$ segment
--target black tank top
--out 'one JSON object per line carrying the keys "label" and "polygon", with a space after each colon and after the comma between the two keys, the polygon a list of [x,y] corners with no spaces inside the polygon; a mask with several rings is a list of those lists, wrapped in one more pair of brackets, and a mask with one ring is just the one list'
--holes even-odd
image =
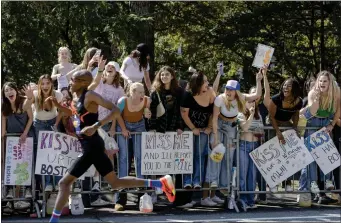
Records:
{"label": "black tank top", "polygon": [[90,126],[94,124],[98,121],[98,112],[94,113],[91,113],[87,111],[84,104],[85,96],[88,91],[86,90],[85,90],[79,99],[76,105],[77,113],[80,119],[80,127],[81,129],[87,126]]}

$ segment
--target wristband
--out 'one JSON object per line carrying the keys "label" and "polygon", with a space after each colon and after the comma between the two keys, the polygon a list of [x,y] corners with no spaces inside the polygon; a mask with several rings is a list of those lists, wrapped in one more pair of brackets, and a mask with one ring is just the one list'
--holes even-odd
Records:
{"label": "wristband", "polygon": [[98,70],[98,73],[100,73],[104,71],[105,70]]}

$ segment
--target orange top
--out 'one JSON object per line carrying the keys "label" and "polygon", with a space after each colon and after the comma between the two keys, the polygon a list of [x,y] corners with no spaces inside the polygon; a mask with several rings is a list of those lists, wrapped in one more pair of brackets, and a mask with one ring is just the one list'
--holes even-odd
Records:
{"label": "orange top", "polygon": [[144,104],[141,110],[132,112],[128,110],[128,102],[126,97],[125,101],[125,105],[124,108],[122,112],[122,116],[123,120],[127,121],[128,122],[135,123],[141,121],[143,119],[144,109],[146,108],[147,104],[147,98],[145,95],[144,100]]}

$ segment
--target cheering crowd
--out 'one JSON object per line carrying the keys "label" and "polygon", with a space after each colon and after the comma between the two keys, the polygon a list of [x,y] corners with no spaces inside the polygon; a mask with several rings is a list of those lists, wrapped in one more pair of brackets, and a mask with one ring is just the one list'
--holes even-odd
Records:
{"label": "cheering crowd", "polygon": [[[223,199],[215,194],[217,187],[225,188],[230,186],[228,176],[238,158],[240,163],[239,191],[255,191],[257,184],[259,190],[266,191],[266,184],[255,167],[248,153],[257,148],[266,138],[270,139],[277,136],[280,143],[286,143],[280,127],[294,128],[300,135],[305,137],[318,130],[303,130],[297,127],[326,127],[326,131],[331,134],[336,126],[340,126],[340,89],[333,74],[328,71],[321,71],[315,76],[306,81],[305,93],[295,78],[287,78],[278,89],[278,93],[271,96],[267,73],[267,66],[262,67],[255,76],[256,86],[251,88],[248,93],[243,93],[239,82],[235,80],[228,80],[222,93],[218,91],[220,78],[224,74],[222,68],[218,70],[213,86],[210,86],[206,75],[192,68],[187,72],[190,79],[178,81],[175,70],[168,66],[163,66],[157,73],[152,83],[149,74],[149,52],[146,44],[140,44],[124,60],[121,66],[116,61],[108,61],[99,48],[89,48],[85,53],[82,63],[78,65],[71,62],[71,52],[66,46],[58,49],[58,63],[53,67],[51,75],[41,75],[37,84],[31,83],[20,90],[14,82],[6,82],[2,88],[2,138],[8,133],[20,133],[20,143],[25,142],[27,137],[33,137],[35,142],[34,151],[34,160],[36,156],[39,131],[59,131],[78,138],[82,129],[74,125],[76,120],[73,114],[74,108],[73,100],[75,96],[70,88],[87,81],[80,73],[88,71],[92,76],[91,82],[87,88],[118,107],[120,114],[101,127],[110,135],[116,138],[119,149],[117,174],[119,178],[130,176],[133,156],[136,178],[145,178],[141,173],[141,134],[130,134],[151,131],[164,133],[171,131],[180,134],[184,131],[192,131],[194,136],[193,147],[193,174],[174,175],[176,189],[192,189],[211,188],[212,190],[203,192],[200,205],[212,207],[224,203]],[[309,190],[316,195],[315,199],[321,202],[330,198],[318,190],[340,188],[340,179],[336,179],[339,174],[331,173],[324,175],[314,161],[309,167],[301,170],[299,185],[299,190]],[[196,204],[192,199],[194,193],[190,190],[178,192],[173,203],[178,207],[191,207]],[[221,143],[226,148],[225,157],[228,152],[229,160],[224,158],[219,163],[207,158],[213,149]],[[45,192],[58,191],[61,177],[53,176],[45,176]],[[127,202],[126,193],[117,193],[116,198],[115,210],[123,211]],[[256,201],[254,194],[241,194],[240,199],[244,201],[248,208],[254,208]],[[98,121],[105,119],[110,113],[109,109],[98,106]],[[93,191],[100,191],[99,172],[93,178]],[[282,185],[286,191],[292,191],[292,181],[289,177]],[[97,206],[107,204],[99,195],[92,205]],[[13,188],[7,188],[5,197],[9,199],[14,197]],[[31,187],[25,187],[25,198],[32,197]],[[266,125],[272,126],[274,130],[267,132],[263,130]],[[267,202],[264,194],[258,197],[260,202]],[[38,188],[42,189],[40,179],[36,178]],[[239,133],[239,147],[234,141]],[[25,204],[20,201],[16,203],[18,208]],[[113,154],[108,152],[109,159],[113,159]],[[234,153],[239,148],[239,158]],[[150,94],[146,96],[145,85]],[[304,100],[299,96],[307,94]],[[58,88],[54,89],[55,80]]]}

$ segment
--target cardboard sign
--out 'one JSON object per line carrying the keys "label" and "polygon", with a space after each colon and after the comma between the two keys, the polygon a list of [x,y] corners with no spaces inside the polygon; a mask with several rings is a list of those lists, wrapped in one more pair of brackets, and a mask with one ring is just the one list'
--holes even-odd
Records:
{"label": "cardboard sign", "polygon": [[252,66],[254,67],[261,68],[266,64],[270,64],[270,62],[274,52],[274,48],[262,44],[258,44],[257,49],[256,56],[255,54],[254,60]]}
{"label": "cardboard sign", "polygon": [[33,138],[26,138],[25,143],[21,144],[19,142],[19,137],[7,137],[6,142],[6,150],[5,173],[5,185],[15,185],[30,186],[32,177],[32,169],[33,147]]}
{"label": "cardboard sign", "polygon": [[323,128],[318,131],[305,138],[305,144],[314,159],[324,174],[327,174],[335,169],[340,166],[340,154],[337,149],[332,139],[329,134],[325,132],[325,128]]}
{"label": "cardboard sign", "polygon": [[305,145],[303,140],[299,138],[294,130],[288,130],[282,133],[286,141],[286,144],[280,144],[277,136],[271,139],[253,151],[249,154],[258,169],[271,189],[294,174],[314,161],[308,150]]}
{"label": "cardboard sign", "polygon": [[193,132],[186,131],[179,135],[175,132],[168,132],[164,134],[160,133],[148,132],[142,132],[142,155],[141,165],[142,175],[154,175],[177,174],[191,174],[193,171]]}
{"label": "cardboard sign", "polygon": [[[82,155],[82,148],[80,143],[78,139],[69,135],[57,132],[51,131],[40,131],[39,133],[35,174],[42,175],[46,175],[63,176],[71,166],[78,157]],[[82,177],[87,176],[91,177],[95,174],[95,169],[92,165],[88,170]]]}

